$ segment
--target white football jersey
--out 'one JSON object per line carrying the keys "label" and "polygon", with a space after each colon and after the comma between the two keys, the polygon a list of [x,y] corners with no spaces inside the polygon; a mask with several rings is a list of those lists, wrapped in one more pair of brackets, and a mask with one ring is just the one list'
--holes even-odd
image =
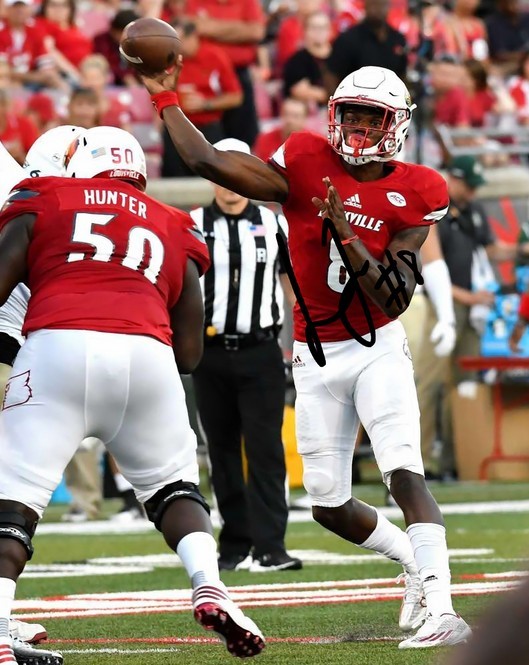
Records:
{"label": "white football jersey", "polygon": [[[0,309],[0,332],[7,334],[14,338],[21,344],[25,341],[21,333],[22,325],[25,317],[30,294],[29,289],[23,284],[18,284],[4,305]],[[16,186],[19,182],[28,176],[27,172],[19,165],[9,153],[0,141],[0,207],[2,207],[12,188]]]}

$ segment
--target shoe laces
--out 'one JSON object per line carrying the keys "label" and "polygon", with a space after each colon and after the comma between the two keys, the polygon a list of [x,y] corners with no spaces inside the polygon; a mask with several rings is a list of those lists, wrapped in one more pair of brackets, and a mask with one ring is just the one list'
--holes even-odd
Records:
{"label": "shoe laces", "polygon": [[410,575],[409,573],[403,572],[397,578],[397,584],[405,583],[404,598],[406,602],[418,602],[422,597],[422,583],[420,577],[417,575]]}

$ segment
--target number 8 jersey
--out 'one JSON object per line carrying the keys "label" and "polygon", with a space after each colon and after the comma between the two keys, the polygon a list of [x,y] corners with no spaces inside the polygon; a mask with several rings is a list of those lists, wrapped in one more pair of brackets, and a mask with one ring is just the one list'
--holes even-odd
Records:
{"label": "number 8 jersey", "polygon": [[[322,242],[322,219],[312,202],[312,197],[325,198],[327,192],[322,178],[329,177],[342,199],[346,216],[353,230],[360,238],[375,260],[380,261],[384,258],[384,252],[396,234],[411,227],[436,223],[446,214],[449,202],[446,182],[440,174],[428,167],[394,161],[387,162],[389,174],[378,180],[359,182],[345,169],[340,157],[330,146],[325,137],[306,132],[293,133],[271,158],[271,165],[288,178],[290,194],[282,207],[289,227],[289,248],[293,269],[310,315],[314,322],[329,321],[317,329],[322,342],[342,341],[352,337],[337,316],[340,306],[340,298],[349,277],[336,246],[329,236]],[[347,309],[347,319],[358,334],[365,335],[370,330],[365,314],[356,296]],[[375,329],[391,321],[375,303],[365,297]],[[294,335],[296,340],[305,342],[305,322],[300,309],[296,304],[294,311]]]}
{"label": "number 8 jersey", "polygon": [[0,228],[14,218],[24,214],[32,214],[36,216],[27,258],[28,270],[27,281],[31,294],[23,330],[24,335],[39,329],[78,329],[151,336],[168,345],[172,344],[169,311],[179,299],[188,257],[195,261],[202,275],[209,266],[209,255],[202,235],[188,214],[155,201],[127,182],[100,178],[76,179],[46,177],[24,180],[12,191],[3,208],[0,217]]}

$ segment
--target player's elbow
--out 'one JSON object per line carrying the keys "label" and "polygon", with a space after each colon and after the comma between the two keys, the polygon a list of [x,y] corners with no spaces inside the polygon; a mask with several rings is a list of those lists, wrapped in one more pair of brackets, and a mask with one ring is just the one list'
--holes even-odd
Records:
{"label": "player's elbow", "polygon": [[201,338],[185,341],[173,340],[173,349],[175,358],[179,373],[182,374],[191,374],[198,366],[202,358],[203,352],[203,342]]}

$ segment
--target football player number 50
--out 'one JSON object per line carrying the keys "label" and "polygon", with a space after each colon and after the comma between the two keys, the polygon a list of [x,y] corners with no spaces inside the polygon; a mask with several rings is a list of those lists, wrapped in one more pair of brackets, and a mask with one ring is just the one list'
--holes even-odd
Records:
{"label": "football player number 50", "polygon": [[327,284],[331,290],[342,294],[349,277],[339,252],[333,240],[331,240],[330,245],[329,258],[331,262],[328,268],[327,277]]}
{"label": "football player number 50", "polygon": [[[80,212],[75,214],[72,242],[92,245],[95,249],[95,253],[71,252],[67,258],[68,262],[87,260],[110,262],[115,252],[115,246],[112,240],[101,232],[95,232],[93,227],[105,227],[116,215],[97,213],[84,213]],[[129,233],[127,251],[122,261],[122,265],[133,270],[138,270],[145,258],[145,243],[149,244],[149,261],[147,267],[142,269],[145,277],[155,285],[163,263],[164,255],[164,247],[162,242],[152,231],[139,227],[133,227]]]}

